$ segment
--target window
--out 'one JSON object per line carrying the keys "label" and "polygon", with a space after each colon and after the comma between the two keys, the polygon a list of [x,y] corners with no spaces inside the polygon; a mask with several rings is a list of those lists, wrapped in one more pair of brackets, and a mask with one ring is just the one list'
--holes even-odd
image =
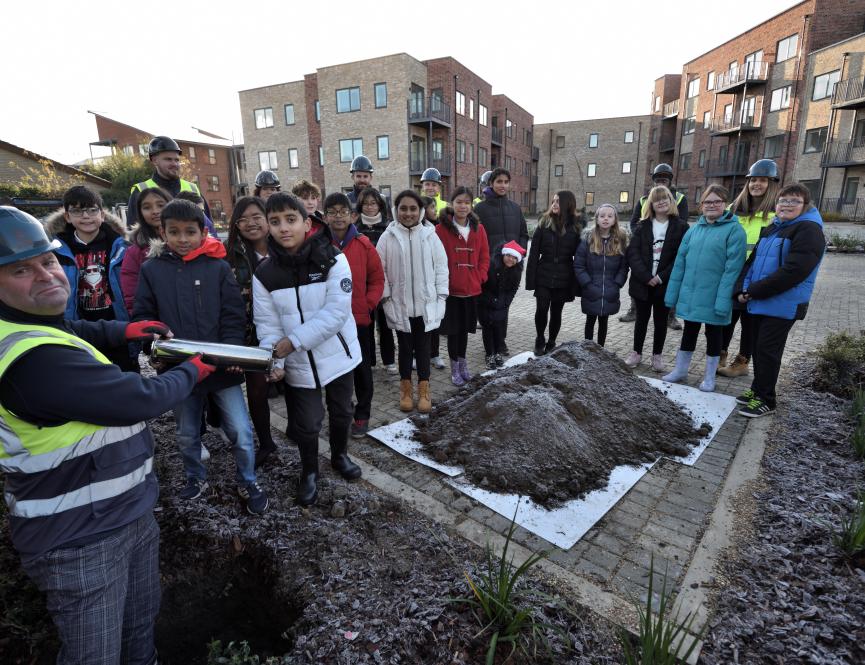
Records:
{"label": "window", "polygon": [[361,138],[355,138],[351,139],[344,139],[339,141],[340,158],[340,162],[350,162],[357,156],[363,154],[363,143]]}
{"label": "window", "polygon": [[589,148],[597,148],[599,143],[599,135],[596,133],[591,133],[589,136]]}
{"label": "window", "polygon": [[211,164],[216,164],[216,157],[215,150],[213,149],[208,149],[208,163]]}
{"label": "window", "polygon": [[375,108],[387,108],[387,83],[376,83],[374,86],[374,100]]}
{"label": "window", "polygon": [[138,147],[139,155],[143,157],[148,157],[149,155],[149,144],[139,144]]}
{"label": "window", "polygon": [[379,185],[379,191],[383,198],[387,201],[391,200],[392,195],[391,192],[391,185]]}
{"label": "window", "polygon": [[386,135],[382,136],[377,136],[377,151],[378,159],[382,160],[389,159],[389,136]]}
{"label": "window", "polygon": [[634,132],[631,130],[627,130],[629,131],[625,131],[624,138],[624,142],[625,144],[629,144],[634,142]]}
{"label": "window", "polygon": [[791,86],[789,85],[773,90],[771,94],[770,111],[776,111],[790,107],[791,99]]}
{"label": "window", "polygon": [[474,144],[470,143],[468,145],[468,158],[467,160],[469,164],[474,163]]}
{"label": "window", "polygon": [[132,156],[134,155],[134,147],[131,145],[127,145],[123,147],[123,152],[125,155]]}
{"label": "window", "polygon": [[729,63],[728,67],[729,81],[735,81],[738,77],[738,61],[733,61]]}
{"label": "window", "polygon": [[342,113],[360,111],[360,87],[353,87],[336,90],[336,107],[337,113]]}
{"label": "window", "polygon": [[563,176],[563,165],[556,165],[554,168],[554,176],[559,177]]}
{"label": "window", "polygon": [[773,159],[779,157],[782,152],[784,139],[784,135],[774,135],[776,136],[766,137],[764,144],[763,158]]}
{"label": "window", "polygon": [[216,192],[220,191],[219,177],[214,175],[208,177],[209,191]]}
{"label": "window", "polygon": [[859,177],[848,177],[845,183],[842,193],[842,202],[845,204],[855,203],[856,201],[859,184]]}
{"label": "window", "polygon": [[473,99],[469,99],[469,117],[470,119],[474,119],[474,101]]}
{"label": "window", "polygon": [[557,136],[556,139],[556,149],[563,149],[565,146],[565,137],[563,136]]}
{"label": "window", "polygon": [[706,157],[706,150],[704,149],[699,152],[698,157],[698,165],[701,169],[705,167]]}
{"label": "window", "polygon": [[629,193],[630,192],[622,190],[624,191],[620,191],[619,198],[619,203],[625,204],[628,203],[629,199]]}
{"label": "window", "polygon": [[587,191],[585,194],[585,205],[593,205],[594,203],[594,192]]}
{"label": "window", "polygon": [[659,112],[661,108],[661,97],[659,96],[655,96],[654,105],[654,112]]}
{"label": "window", "polygon": [[272,107],[255,109],[254,113],[256,129],[259,129],[273,127],[273,116]]}
{"label": "window", "polygon": [[285,123],[287,126],[295,124],[294,105],[292,104],[284,104],[284,111]]}
{"label": "window", "polygon": [[595,177],[596,175],[596,170],[597,166],[596,163],[589,163],[587,166],[587,176],[590,177]]}
{"label": "window", "polygon": [[443,154],[444,144],[441,139],[433,139],[431,143],[432,158],[435,160],[439,160],[443,159]]}
{"label": "window", "polygon": [[488,156],[487,149],[483,147],[478,147],[478,164],[483,167],[487,167],[487,162]]}
{"label": "window", "polygon": [[320,122],[321,113],[320,108],[320,102],[319,100],[315,100],[314,105],[314,115],[316,122]]}
{"label": "window", "polygon": [[812,95],[814,101],[831,97],[834,91],[834,85],[840,80],[840,70],[836,70],[815,77]]}
{"label": "window", "polygon": [[319,161],[319,165],[322,166],[324,165],[324,153],[323,146],[320,145],[318,148]]}
{"label": "window", "polygon": [[193,163],[197,162],[197,158],[196,151],[194,146],[189,146],[188,149],[187,154],[189,161]]}
{"label": "window", "polygon": [[763,57],[763,51],[759,50],[744,57],[745,75],[747,78],[759,76]]}
{"label": "window", "polygon": [[711,111],[706,111],[703,115],[702,125],[703,129],[711,129]]}
{"label": "window", "polygon": [[696,116],[692,116],[685,119],[683,123],[683,135],[687,135],[695,133],[696,123]]}
{"label": "window", "polygon": [[777,43],[776,58],[776,62],[780,63],[796,56],[798,48],[798,34],[795,34],[781,40]]}
{"label": "window", "polygon": [[[442,111],[444,102],[443,99],[443,90],[440,88],[431,90],[430,95],[430,110],[434,112]],[[423,88],[418,89],[412,89],[412,95],[413,99],[416,99],[415,95],[419,94],[420,98],[416,101],[422,110],[423,100]]]}
{"label": "window", "polygon": [[683,153],[680,155],[679,166],[679,170],[687,170],[690,168],[691,158],[691,153]]}
{"label": "window", "polygon": [[294,169],[298,168],[299,165],[298,160],[298,149],[289,149],[288,152],[289,164],[289,168]]}
{"label": "window", "polygon": [[720,163],[725,164],[728,158],[729,146],[727,145],[723,145],[719,147],[718,155]]}
{"label": "window", "polygon": [[259,154],[260,170],[275,170],[278,168],[276,151],[260,151]]}
{"label": "window", "polygon": [[706,91],[714,90],[715,86],[715,71],[711,71],[707,73],[706,86]]}
{"label": "window", "polygon": [[223,205],[221,200],[216,199],[212,199],[208,201],[211,212],[213,220],[225,221],[225,214]]}
{"label": "window", "polygon": [[200,179],[199,174],[195,173],[192,176],[191,180],[200,190]]}
{"label": "window", "polygon": [[622,172],[623,174],[627,174],[631,173],[632,166],[632,162],[630,161],[625,161],[623,162],[622,163]]}
{"label": "window", "polygon": [[697,77],[690,80],[688,84],[687,93],[687,98],[693,98],[699,95],[700,78]]}
{"label": "window", "polygon": [[479,104],[479,123],[483,126],[487,126],[488,122],[488,111],[487,107],[482,104]]}
{"label": "window", "polygon": [[652,128],[651,130],[650,137],[650,141],[652,145],[656,144],[657,140],[657,128]]}
{"label": "window", "polygon": [[823,151],[828,133],[828,127],[820,127],[822,128],[808,129],[805,133],[804,153],[814,153]]}
{"label": "window", "polygon": [[465,141],[457,140],[456,143],[456,161],[459,163],[464,163],[466,160],[466,145]]}
{"label": "window", "polygon": [[456,112],[460,115],[465,115],[465,96],[462,92],[456,91]]}
{"label": "window", "polygon": [[703,187],[699,185],[695,187],[695,196],[693,200],[697,202],[699,202],[701,198],[703,190]]}
{"label": "window", "polygon": [[514,134],[514,128],[515,126],[513,122],[509,120],[506,120],[506,128],[505,126],[506,132],[506,136],[509,138],[513,138]]}

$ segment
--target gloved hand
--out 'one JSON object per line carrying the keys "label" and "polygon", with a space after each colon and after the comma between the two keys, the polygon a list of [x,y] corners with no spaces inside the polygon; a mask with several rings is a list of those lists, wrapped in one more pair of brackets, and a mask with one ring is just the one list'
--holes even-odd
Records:
{"label": "gloved hand", "polygon": [[127,341],[149,341],[158,336],[165,337],[170,337],[172,334],[168,326],[160,321],[149,320],[130,322],[125,329],[125,337]]}
{"label": "gloved hand", "polygon": [[188,360],[196,369],[198,373],[197,384],[203,381],[216,370],[216,366],[203,362],[201,354],[197,354]]}

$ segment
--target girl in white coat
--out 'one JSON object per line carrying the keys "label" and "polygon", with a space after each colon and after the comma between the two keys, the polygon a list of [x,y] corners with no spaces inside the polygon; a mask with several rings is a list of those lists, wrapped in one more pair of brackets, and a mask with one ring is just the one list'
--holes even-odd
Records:
{"label": "girl in white coat", "polygon": [[[396,196],[394,220],[380,237],[377,248],[385,272],[385,284],[381,303],[390,328],[397,331],[398,345],[398,363],[400,375],[400,410],[408,412],[416,407],[420,413],[430,413],[431,399],[429,391],[430,363],[430,332],[438,328],[445,311],[449,273],[446,253],[433,225],[424,220],[424,207],[420,196],[412,190],[405,190]],[[416,363],[418,378],[418,398],[416,404],[412,392],[412,360]]]}

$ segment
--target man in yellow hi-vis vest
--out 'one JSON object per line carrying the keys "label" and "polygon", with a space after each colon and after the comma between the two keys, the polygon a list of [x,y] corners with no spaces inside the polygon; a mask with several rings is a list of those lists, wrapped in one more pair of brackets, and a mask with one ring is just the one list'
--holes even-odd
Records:
{"label": "man in yellow hi-vis vest", "polygon": [[[127,211],[127,225],[131,226],[138,221],[137,201],[141,191],[148,188],[161,187],[175,197],[182,191],[189,191],[202,196],[199,188],[194,182],[186,181],[180,177],[182,152],[176,141],[166,136],[156,136],[150,142],[148,148],[149,159],[153,165],[155,171],[148,180],[135,184],[131,189]],[[208,219],[213,219],[206,200],[204,200],[205,212]]]}
{"label": "man in yellow hi-vis vest", "polygon": [[62,641],[57,663],[70,664],[127,662],[142,665],[155,664],[154,627],[160,599],[158,560],[159,530],[152,514],[158,491],[153,465],[154,442],[145,420],[161,415],[190,394],[197,383],[216,369],[195,358],[151,380],[117,368],[98,349],[171,334],[167,327],[159,321],[64,321],[63,314],[71,288],[53,251],[56,247],[37,220],[14,207],[0,207],[0,470],[4,475],[11,540],[24,569],[47,598],[47,606]]}

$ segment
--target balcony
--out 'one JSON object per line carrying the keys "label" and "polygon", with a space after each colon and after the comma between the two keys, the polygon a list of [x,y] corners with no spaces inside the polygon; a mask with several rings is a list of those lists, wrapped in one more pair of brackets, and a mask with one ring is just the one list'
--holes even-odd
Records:
{"label": "balcony", "polygon": [[762,113],[761,104],[757,104],[755,109],[745,109],[740,112],[736,112],[731,115],[726,115],[714,118],[712,122],[711,130],[711,134],[716,136],[733,134],[740,132],[745,132],[758,131],[761,125]]}
{"label": "balcony", "polygon": [[832,108],[841,109],[856,109],[865,108],[865,80],[861,79],[847,79],[847,80],[836,82],[832,98]]}
{"label": "balcony", "polygon": [[716,94],[729,94],[734,93],[748,85],[754,85],[763,84],[767,81],[769,64],[766,62],[759,61],[745,63],[742,67],[735,70],[726,72],[718,76],[716,80],[715,91]]}
{"label": "balcony", "polygon": [[852,221],[859,221],[865,219],[865,199],[860,198],[851,200],[840,198],[833,198],[829,199],[824,199],[820,209],[821,214],[829,212],[839,214]]}
{"label": "balcony", "polygon": [[675,145],[676,141],[675,136],[666,138],[664,137],[660,138],[659,147],[659,151],[662,153],[669,152],[673,152],[675,149]]}
{"label": "balcony", "polygon": [[530,189],[533,190],[537,190],[538,188],[538,183],[539,179],[537,175],[533,175],[535,176],[531,176]]}
{"label": "balcony", "polygon": [[424,125],[431,123],[447,128],[451,128],[451,107],[436,97],[429,98],[417,97],[412,97],[407,102],[407,119],[409,124]]}
{"label": "balcony", "polygon": [[865,165],[865,139],[850,141],[828,141],[825,147],[821,159],[821,167],[844,167],[860,165]]}
{"label": "balcony", "polygon": [[712,160],[707,162],[705,168],[706,177],[744,176],[747,175],[749,168],[749,160],[747,154],[737,158],[729,157],[725,159]]}
{"label": "balcony", "polygon": [[540,153],[539,147],[533,147],[532,150],[532,161],[539,161],[539,157]]}
{"label": "balcony", "polygon": [[429,159],[425,157],[421,158],[414,156],[410,157],[410,175],[417,176],[422,175],[423,171],[430,167],[438,169],[442,176],[448,176],[452,175],[452,163],[450,155],[444,155],[438,158],[433,157]]}
{"label": "balcony", "polygon": [[663,106],[663,119],[670,119],[678,117],[680,106],[680,99],[676,99],[670,102],[669,102]]}

